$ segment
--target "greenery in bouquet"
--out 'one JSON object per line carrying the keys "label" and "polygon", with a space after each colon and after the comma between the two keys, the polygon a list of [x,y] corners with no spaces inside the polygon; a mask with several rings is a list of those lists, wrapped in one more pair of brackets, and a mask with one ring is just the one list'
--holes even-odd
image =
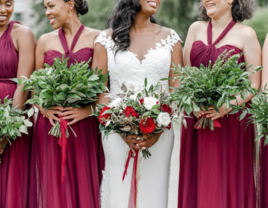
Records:
{"label": "greenery in bouquet", "polygon": [[[45,67],[33,73],[30,78],[22,77],[22,79],[12,79],[19,84],[23,84],[24,86],[23,90],[27,90],[32,91],[32,97],[26,103],[39,105],[46,110],[56,106],[67,107],[82,107],[91,103],[92,103],[98,99],[98,94],[106,91],[105,83],[107,80],[107,75],[102,74],[102,70],[95,69],[91,70],[88,62],[84,62],[73,64],[68,67],[68,58],[64,59],[64,55],[62,59],[56,58],[52,66],[45,64]],[[50,134],[57,137],[61,137],[60,123],[56,121],[56,127],[52,127]],[[66,129],[67,139],[69,134]],[[73,129],[69,126],[71,130]]]}
{"label": "greenery in bouquet", "polygon": [[[94,114],[100,120],[100,131],[104,133],[104,138],[111,134],[116,133],[120,134],[124,139],[129,135],[137,135],[141,137],[145,134],[153,136],[156,133],[160,133],[166,129],[170,129],[172,124],[172,119],[176,118],[183,117],[183,109],[180,109],[172,103],[169,93],[162,90],[160,84],[150,86],[147,90],[147,79],[145,79],[144,89],[138,90],[132,85],[128,88],[123,84],[121,88],[123,90],[118,94],[112,98],[108,106],[101,104],[97,105]],[[149,150],[142,150],[144,158],[151,156]]]}
{"label": "greenery in bouquet", "polygon": [[[184,107],[187,114],[190,115],[192,111],[197,112],[203,110],[209,111],[209,107],[213,107],[215,111],[219,112],[218,108],[221,108],[225,103],[226,109],[232,107],[238,109],[231,102],[238,99],[235,96],[240,95],[242,99],[246,99],[248,92],[252,94],[257,94],[257,90],[251,87],[251,81],[247,78],[252,74],[262,69],[261,66],[251,71],[252,65],[246,69],[246,63],[238,63],[238,61],[243,54],[239,54],[228,57],[233,50],[228,52],[224,51],[218,58],[212,67],[211,61],[207,67],[202,65],[198,68],[194,67],[178,67],[174,66],[173,70],[177,76],[173,78],[179,80],[180,86],[176,88],[172,96],[173,100],[179,105]],[[199,129],[208,127],[213,131],[215,123],[210,119],[203,117],[196,123],[195,128]],[[230,113],[236,113],[236,111]]]}
{"label": "greenery in bouquet", "polygon": [[0,98],[0,156],[3,152],[9,142],[10,146],[12,144],[11,140],[16,140],[17,138],[22,136],[22,134],[28,134],[28,127],[32,127],[32,123],[29,119],[34,113],[33,107],[29,110],[25,110],[17,109],[16,107],[12,107],[12,99],[8,99],[8,97],[7,97],[2,101]]}
{"label": "greenery in bouquet", "polygon": [[268,84],[266,84],[264,91],[256,96],[253,101],[250,105],[250,107],[245,109],[240,109],[244,111],[243,112],[240,117],[240,119],[242,119],[247,115],[249,114],[250,116],[248,119],[248,124],[253,123],[253,124],[257,124],[259,125],[258,132],[257,130],[258,135],[256,138],[256,140],[260,140],[260,139],[264,138],[264,145],[268,145]]}

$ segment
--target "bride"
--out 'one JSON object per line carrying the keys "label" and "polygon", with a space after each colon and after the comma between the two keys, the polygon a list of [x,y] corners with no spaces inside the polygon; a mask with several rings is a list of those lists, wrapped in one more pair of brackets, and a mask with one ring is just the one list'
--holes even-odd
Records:
{"label": "bride", "polygon": [[[182,63],[182,48],[179,37],[175,31],[158,25],[153,15],[156,13],[160,5],[161,0],[118,0],[114,13],[107,24],[112,28],[102,32],[96,40],[93,62],[93,68],[97,67],[103,69],[103,73],[109,72],[109,80],[110,94],[115,95],[120,91],[120,85],[117,83],[123,83],[127,86],[133,84],[138,87],[143,85],[146,76],[148,80],[148,86],[157,84],[162,78],[174,77],[173,71],[170,70],[172,62],[177,65]],[[103,178],[101,198],[102,208],[132,208],[130,201],[132,171],[133,163],[133,159],[129,165],[128,174],[124,182],[122,182],[122,176],[125,168],[126,156],[129,150],[142,149],[148,148],[153,155],[148,159],[144,160],[141,177],[138,183],[137,208],[166,208],[168,203],[168,191],[170,168],[170,162],[174,140],[174,134],[173,129],[164,131],[162,134],[147,137],[145,141],[141,141],[136,135],[128,136],[124,141],[119,134],[111,134],[108,139],[104,139],[103,142],[106,160],[106,165]],[[168,90],[168,85],[174,87],[179,83],[163,81],[161,83],[164,88]],[[103,94],[98,101],[101,103],[108,104],[108,99]]]}

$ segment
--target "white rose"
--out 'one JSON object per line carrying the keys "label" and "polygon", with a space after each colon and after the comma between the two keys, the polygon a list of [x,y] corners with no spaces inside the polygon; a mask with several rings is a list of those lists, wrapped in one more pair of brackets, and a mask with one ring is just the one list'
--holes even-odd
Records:
{"label": "white rose", "polygon": [[122,103],[122,99],[121,98],[117,98],[113,100],[108,106],[111,108],[116,107],[114,108],[119,108],[120,104]]}
{"label": "white rose", "polygon": [[51,68],[49,68],[48,72],[47,70],[47,75],[50,75],[51,74],[53,69]]}
{"label": "white rose", "polygon": [[151,110],[153,106],[157,104],[157,102],[159,102],[156,98],[150,97],[145,97],[144,100],[144,105],[147,110]]}
{"label": "white rose", "polygon": [[171,119],[168,113],[166,112],[162,112],[158,115],[157,120],[157,122],[159,126],[164,125],[162,126],[167,126],[171,123]]}

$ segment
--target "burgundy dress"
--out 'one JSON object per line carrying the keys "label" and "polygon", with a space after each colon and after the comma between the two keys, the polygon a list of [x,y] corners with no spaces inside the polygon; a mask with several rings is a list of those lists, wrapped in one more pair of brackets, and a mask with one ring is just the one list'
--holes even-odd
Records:
{"label": "burgundy dress", "polygon": [[261,208],[267,208],[268,206],[268,146],[264,146],[264,139],[263,137],[261,144],[261,170],[262,180],[262,184],[261,205],[262,203]]}
{"label": "burgundy dress", "polygon": [[[89,117],[71,126],[78,136],[76,138],[71,131],[67,146],[67,158],[65,166],[65,173],[63,183],[61,176],[62,150],[58,143],[58,138],[48,135],[48,133],[52,126],[47,118],[45,118],[39,113],[35,127],[33,139],[30,184],[30,193],[29,198],[30,204],[29,208],[99,208],[99,202],[100,184],[104,167],[104,155],[101,140],[101,135],[98,128],[99,124],[98,120],[94,117]],[[84,48],[74,53],[72,51],[84,28],[83,24],[77,33],[69,50],[65,35],[62,29],[59,30],[59,37],[65,52],[65,57],[70,57],[68,65],[77,62],[88,61],[93,55],[93,48]],[[44,61],[46,63],[52,65],[56,57],[62,57],[62,53],[53,50],[47,52]]]}
{"label": "burgundy dress", "polygon": [[[28,130],[29,135],[24,135],[20,138],[18,138],[14,141],[12,141],[12,146],[7,146],[2,156],[2,164],[0,164],[0,208],[28,208],[28,187],[29,177],[30,161],[31,139],[32,138],[31,129]],[[15,48],[10,34],[14,23],[19,23],[12,21],[9,25],[7,30],[3,34],[0,39],[0,99],[4,99],[8,95],[11,99],[14,94],[17,87],[16,83],[9,80],[12,78],[16,78],[18,69],[19,55]]]}
{"label": "burgundy dress", "polygon": [[[193,118],[187,119],[187,130],[183,126],[181,140],[180,166],[179,187],[179,208],[256,208],[253,164],[254,130],[254,126],[250,125],[246,128],[246,118],[240,122],[238,118],[239,114],[225,116],[218,120],[223,128],[217,128],[213,131],[206,129],[197,130],[193,128],[197,121],[196,117],[192,115]],[[243,52],[238,48],[231,45],[225,45],[216,49],[216,44],[222,39],[235,24],[233,20],[227,27],[216,41],[212,44],[212,26],[211,21],[208,26],[208,46],[201,41],[197,41],[193,44],[190,56],[192,66],[199,67],[201,63],[207,66],[210,60],[214,63],[220,54],[225,50],[235,49],[232,54],[237,54]],[[244,56],[240,61],[244,61]]]}

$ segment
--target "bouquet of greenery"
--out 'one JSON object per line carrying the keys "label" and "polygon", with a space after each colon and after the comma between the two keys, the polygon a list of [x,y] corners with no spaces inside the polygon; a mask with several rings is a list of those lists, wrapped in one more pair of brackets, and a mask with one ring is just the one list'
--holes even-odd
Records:
{"label": "bouquet of greenery", "polygon": [[[16,109],[16,107],[12,107],[12,99],[8,99],[7,97],[2,101],[0,98],[0,155],[3,153],[8,143],[11,145],[11,141],[17,139],[17,137],[21,137],[23,133],[24,134],[28,134],[28,127],[32,127],[32,123],[29,119],[34,113],[33,107],[29,110],[24,110]],[[27,114],[27,119],[26,117]],[[1,164],[1,159],[0,162]]]}
{"label": "bouquet of greenery", "polygon": [[265,145],[268,145],[268,95],[268,84],[266,84],[264,91],[256,96],[251,104],[249,108],[243,109],[243,113],[241,114],[240,119],[243,119],[248,113],[250,116],[248,119],[248,124],[252,123],[254,124],[258,124],[259,126],[258,131],[258,135],[255,140],[259,140],[263,138],[265,139],[264,142]]}
{"label": "bouquet of greenery", "polygon": [[[242,99],[246,99],[248,92],[252,94],[257,94],[257,91],[251,87],[251,82],[248,78],[251,74],[263,69],[260,67],[250,72],[249,70],[252,66],[248,67],[248,70],[245,70],[247,64],[243,63],[238,64],[238,60],[241,56],[241,54],[234,55],[229,58],[228,57],[232,51],[227,52],[223,52],[218,58],[212,68],[211,61],[208,67],[201,65],[200,68],[192,67],[177,67],[175,65],[173,69],[177,75],[174,79],[179,79],[180,87],[175,89],[175,91],[172,95],[173,99],[180,105],[184,107],[188,115],[190,115],[192,111],[197,112],[200,110],[204,110],[209,111],[208,107],[213,107],[215,111],[219,112],[218,108],[222,107],[224,103],[227,108],[232,107],[237,109],[235,105],[231,105],[231,101],[237,100],[236,96],[241,95]],[[202,116],[194,127],[198,129],[209,127],[212,131],[216,127],[221,127],[218,121],[213,121]]]}
{"label": "bouquet of greenery", "polygon": [[[100,130],[104,135],[106,137],[111,134],[116,133],[120,134],[124,139],[129,135],[138,135],[142,139],[143,134],[151,135],[162,132],[166,129],[171,129],[172,121],[175,118],[179,118],[179,116],[183,116],[183,109],[179,109],[178,106],[173,104],[169,94],[165,91],[162,91],[160,85],[151,86],[147,90],[147,79],[145,79],[145,84],[143,90],[136,91],[134,86],[130,86],[129,90],[124,84],[121,86],[122,92],[116,95],[111,101],[108,106],[99,103],[92,115],[98,117],[100,124]],[[145,159],[152,155],[148,150],[142,150],[143,156]]]}
{"label": "bouquet of greenery", "polygon": [[[97,71],[97,67],[94,71],[89,69],[89,62],[83,62],[72,65],[68,68],[67,64],[68,58],[66,59],[62,58],[63,62],[58,57],[52,66],[45,64],[45,67],[39,70],[34,72],[29,79],[23,76],[23,79],[18,79],[16,78],[12,80],[19,84],[23,84],[24,86],[23,90],[28,90],[33,92],[31,98],[26,103],[32,104],[36,104],[40,105],[43,109],[49,109],[56,106],[67,107],[81,107],[94,102],[98,99],[98,94],[107,90],[105,84],[108,75],[103,75],[101,70]],[[61,131],[59,122],[56,122],[56,126],[51,129],[50,134],[56,137],[61,137],[62,132]],[[67,128],[66,133],[68,139],[69,133]],[[70,126],[68,127],[72,130]],[[72,132],[76,135],[74,131]]]}
{"label": "bouquet of greenery", "polygon": [[[93,70],[89,70],[89,62],[85,63],[86,62],[77,63],[68,67],[67,60],[62,57],[62,61],[58,58],[56,58],[52,66],[45,64],[45,67],[33,73],[28,80],[25,76],[23,79],[12,79],[19,84],[23,84],[24,86],[23,90],[27,90],[32,91],[32,97],[26,103],[39,105],[46,110],[56,106],[78,108],[95,102],[98,98],[98,94],[106,91],[105,83],[107,80],[108,75],[102,74],[102,70],[97,69]],[[58,144],[62,147],[62,181],[64,176],[64,166],[66,159],[67,139],[69,136],[68,128],[70,128],[76,137],[76,135],[71,126],[67,125],[68,121],[60,118],[61,122],[55,122],[56,126],[51,128],[49,134],[59,138]]]}

